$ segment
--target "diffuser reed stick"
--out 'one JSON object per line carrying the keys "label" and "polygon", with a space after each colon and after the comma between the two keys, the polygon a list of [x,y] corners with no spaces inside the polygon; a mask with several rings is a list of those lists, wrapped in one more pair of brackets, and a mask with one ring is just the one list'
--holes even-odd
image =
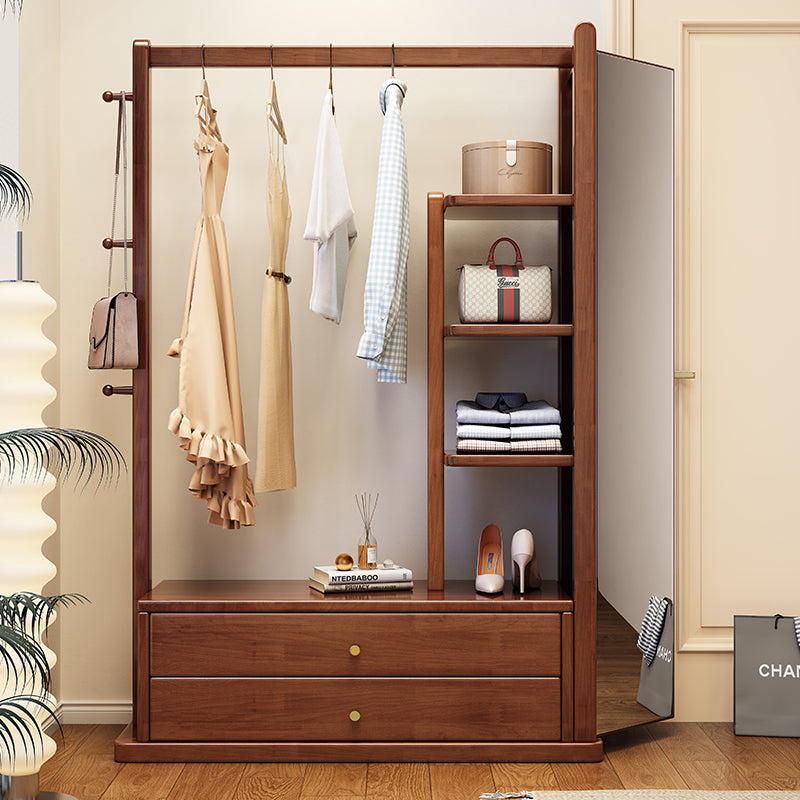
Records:
{"label": "diffuser reed stick", "polygon": [[371,494],[362,493],[360,497],[356,494],[355,499],[364,527],[364,531],[358,543],[358,568],[363,569],[375,569],[377,565],[377,545],[371,527],[379,497],[379,492],[373,502]]}

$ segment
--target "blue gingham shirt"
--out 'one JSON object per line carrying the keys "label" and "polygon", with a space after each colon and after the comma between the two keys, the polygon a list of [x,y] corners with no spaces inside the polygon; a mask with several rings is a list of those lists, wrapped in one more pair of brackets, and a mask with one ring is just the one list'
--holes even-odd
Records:
{"label": "blue gingham shirt", "polygon": [[385,117],[380,148],[373,228],[364,299],[364,332],[358,345],[357,356],[366,360],[368,367],[378,370],[378,382],[405,383],[407,378],[407,264],[410,238],[409,219],[409,196],[405,140],[400,109],[406,92],[406,84],[392,77],[381,86],[378,100]]}

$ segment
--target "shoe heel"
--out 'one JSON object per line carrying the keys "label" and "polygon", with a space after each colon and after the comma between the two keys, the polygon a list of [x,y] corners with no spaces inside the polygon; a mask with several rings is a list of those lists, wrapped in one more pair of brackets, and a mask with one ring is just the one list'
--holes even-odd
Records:
{"label": "shoe heel", "polygon": [[526,553],[521,553],[513,556],[514,585],[519,584],[519,590],[520,594],[524,594],[525,590],[525,586],[528,581],[528,577],[531,563],[531,556]]}

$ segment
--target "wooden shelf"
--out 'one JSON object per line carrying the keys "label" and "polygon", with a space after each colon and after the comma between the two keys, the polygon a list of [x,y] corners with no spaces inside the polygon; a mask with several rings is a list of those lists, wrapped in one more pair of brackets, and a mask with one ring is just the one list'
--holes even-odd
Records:
{"label": "wooden shelf", "polygon": [[570,206],[574,205],[574,196],[570,194],[455,194],[444,196],[444,203],[445,209],[455,207],[499,207],[538,206],[543,207]]}
{"label": "wooden shelf", "polygon": [[573,324],[448,324],[444,326],[443,337],[569,337],[573,335],[574,329]]}
{"label": "wooden shelf", "polygon": [[528,591],[523,596],[514,590],[509,579],[502,594],[484,595],[476,592],[473,581],[446,581],[442,591],[429,590],[426,580],[414,580],[414,589],[391,592],[358,592],[335,594],[324,594],[309,588],[307,580],[168,580],[162,582],[138,601],[138,611],[155,613],[256,613],[345,611],[349,613],[385,612],[484,613],[488,611],[524,613],[568,612],[573,610],[573,598],[555,581],[544,581],[541,589]]}
{"label": "wooden shelf", "polygon": [[469,467],[500,466],[549,467],[571,467],[574,463],[574,456],[570,454],[528,454],[506,453],[489,453],[471,454],[446,452],[443,457],[445,466]]}

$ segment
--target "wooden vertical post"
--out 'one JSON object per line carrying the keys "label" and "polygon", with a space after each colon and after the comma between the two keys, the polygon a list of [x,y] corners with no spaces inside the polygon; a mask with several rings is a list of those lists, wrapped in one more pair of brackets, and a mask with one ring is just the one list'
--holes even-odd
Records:
{"label": "wooden vertical post", "polygon": [[442,193],[428,193],[428,343],[427,354],[428,388],[428,590],[442,591],[444,580],[444,382],[443,378],[444,348],[443,332],[444,326],[444,197]]}
{"label": "wooden vertical post", "polygon": [[138,615],[137,601],[151,589],[151,451],[150,418],[151,394],[149,342],[151,325],[150,274],[150,41],[137,39],[133,46],[133,140],[132,153],[133,175],[133,290],[138,299],[139,367],[133,371],[132,446],[133,519],[132,523],[133,681],[134,736],[138,737],[148,729],[147,720],[140,720],[138,698],[142,671],[138,666],[139,650],[137,645]]}
{"label": "wooden vertical post", "polygon": [[575,741],[594,741],[596,737],[596,512],[596,232],[596,34],[593,25],[585,23],[576,27],[574,43],[574,125],[575,135],[573,181],[574,207],[574,290],[573,294],[574,332],[574,388],[573,559],[574,639],[581,644],[574,651],[575,709]]}

